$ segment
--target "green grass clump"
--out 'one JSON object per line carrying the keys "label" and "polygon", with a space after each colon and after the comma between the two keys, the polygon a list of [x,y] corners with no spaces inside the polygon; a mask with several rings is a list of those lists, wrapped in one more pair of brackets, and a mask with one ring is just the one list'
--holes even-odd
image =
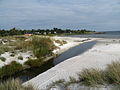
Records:
{"label": "green grass clump", "polygon": [[0,48],[0,54],[2,54],[11,50],[12,49],[7,46],[1,45]]}
{"label": "green grass clump", "polygon": [[120,86],[120,62],[113,62],[112,64],[108,64],[108,65],[105,72],[106,72],[107,81],[106,79],[106,81],[110,84],[119,84]]}
{"label": "green grass clump", "polygon": [[32,86],[30,86],[26,87],[22,86],[22,82],[18,79],[10,79],[4,82],[1,82],[0,85],[0,90],[34,90]]}
{"label": "green grass clump", "polygon": [[0,57],[0,60],[4,62],[6,61],[6,58],[2,57]]}
{"label": "green grass clump", "polygon": [[16,55],[13,53],[9,55],[12,57],[14,57]]}
{"label": "green grass clump", "polygon": [[63,82],[59,82],[59,80],[55,82],[54,82],[47,87],[50,88],[50,89],[55,86],[56,86],[56,85],[60,87],[60,83],[62,83],[62,85],[64,85],[65,89],[68,90],[68,87],[72,84],[84,85],[87,86],[92,87],[96,87],[100,85],[105,85],[106,87],[106,85],[110,86],[108,85],[112,86],[111,85],[116,88],[118,88],[113,90],[120,90],[120,62],[113,62],[113,63],[106,65],[108,66],[104,69],[106,70],[101,70],[90,68],[92,69],[86,69],[79,73],[81,74],[78,74],[79,78],[77,81],[75,78],[71,78],[70,76],[70,81],[64,81],[64,83]]}
{"label": "green grass clump", "polygon": [[41,59],[36,59],[32,60],[34,59],[29,59],[29,60],[24,63],[24,64],[29,66],[32,67],[38,67],[42,64],[43,60]]}
{"label": "green grass clump", "polygon": [[38,37],[36,36],[32,38],[33,50],[34,55],[38,58],[45,57],[47,55],[53,54],[52,53],[52,51],[54,47],[54,45],[51,39],[47,37]]}
{"label": "green grass clump", "polygon": [[19,61],[20,60],[23,60],[23,57],[22,56],[18,56]]}
{"label": "green grass clump", "polygon": [[13,61],[8,65],[6,65],[1,68],[0,69],[0,76],[1,78],[5,76],[9,76],[17,72],[22,70],[23,69],[22,65],[16,62],[17,61]]}
{"label": "green grass clump", "polygon": [[30,41],[19,41],[14,44],[15,46],[15,50],[20,50],[25,51],[32,50],[32,42]]}
{"label": "green grass clump", "polygon": [[[65,86],[65,80],[64,79],[60,79],[60,80],[53,82],[52,83],[48,85],[46,90],[51,90],[51,88],[54,88],[56,86],[61,86],[61,84],[64,88]],[[67,89],[66,88],[66,90],[67,90]]]}
{"label": "green grass clump", "polygon": [[55,47],[52,41],[49,37],[43,37],[35,36],[30,39],[32,40],[26,41],[22,41],[18,43],[15,44],[15,49],[20,50],[26,51],[30,50],[33,51],[34,55],[38,58],[44,57],[48,55],[52,54],[52,51],[54,48]]}
{"label": "green grass clump", "polygon": [[81,73],[80,71],[79,77],[81,82],[82,80],[83,84],[90,86],[93,86],[97,84],[103,84],[104,82],[103,76],[103,72],[101,70],[93,69],[87,69],[83,70]]}

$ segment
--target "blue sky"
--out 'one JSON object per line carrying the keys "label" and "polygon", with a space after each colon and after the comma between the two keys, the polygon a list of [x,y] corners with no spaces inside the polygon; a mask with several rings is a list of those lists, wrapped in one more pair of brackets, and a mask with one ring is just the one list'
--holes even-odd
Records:
{"label": "blue sky", "polygon": [[55,27],[64,29],[68,28],[73,29],[82,29],[82,28],[95,30],[98,31],[119,31],[120,29],[120,0],[0,0],[0,29],[9,29],[15,27],[23,29],[30,29],[34,28],[35,29],[42,28],[46,29],[47,28],[51,28]]}

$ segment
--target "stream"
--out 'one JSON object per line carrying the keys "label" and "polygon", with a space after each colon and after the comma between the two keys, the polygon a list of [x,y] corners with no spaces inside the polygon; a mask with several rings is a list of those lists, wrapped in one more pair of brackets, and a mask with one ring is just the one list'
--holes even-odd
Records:
{"label": "stream", "polygon": [[57,57],[58,58],[52,59],[50,60],[42,65],[42,66],[34,68],[27,69],[23,71],[19,72],[14,75],[14,78],[20,78],[18,79],[22,80],[22,82],[25,82],[31,79],[44,72],[53,67],[61,62],[65,61],[65,60],[81,54],[83,53],[94,46],[96,43],[96,41],[90,41],[92,42],[87,42],[74,47],[66,51]]}

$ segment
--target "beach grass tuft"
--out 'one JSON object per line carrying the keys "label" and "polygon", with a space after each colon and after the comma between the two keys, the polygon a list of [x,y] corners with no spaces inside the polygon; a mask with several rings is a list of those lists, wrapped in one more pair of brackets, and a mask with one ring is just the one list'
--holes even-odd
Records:
{"label": "beach grass tuft", "polygon": [[32,86],[30,85],[27,87],[22,86],[22,82],[18,79],[10,79],[6,81],[0,83],[0,90],[34,90]]}

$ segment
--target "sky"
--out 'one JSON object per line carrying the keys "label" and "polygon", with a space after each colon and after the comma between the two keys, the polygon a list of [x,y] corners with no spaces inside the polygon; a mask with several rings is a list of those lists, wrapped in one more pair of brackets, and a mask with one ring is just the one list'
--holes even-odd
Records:
{"label": "sky", "polygon": [[22,29],[50,29],[56,27],[56,28],[69,29],[86,29],[98,31],[120,31],[120,0],[0,0],[0,29],[9,29],[14,27]]}

